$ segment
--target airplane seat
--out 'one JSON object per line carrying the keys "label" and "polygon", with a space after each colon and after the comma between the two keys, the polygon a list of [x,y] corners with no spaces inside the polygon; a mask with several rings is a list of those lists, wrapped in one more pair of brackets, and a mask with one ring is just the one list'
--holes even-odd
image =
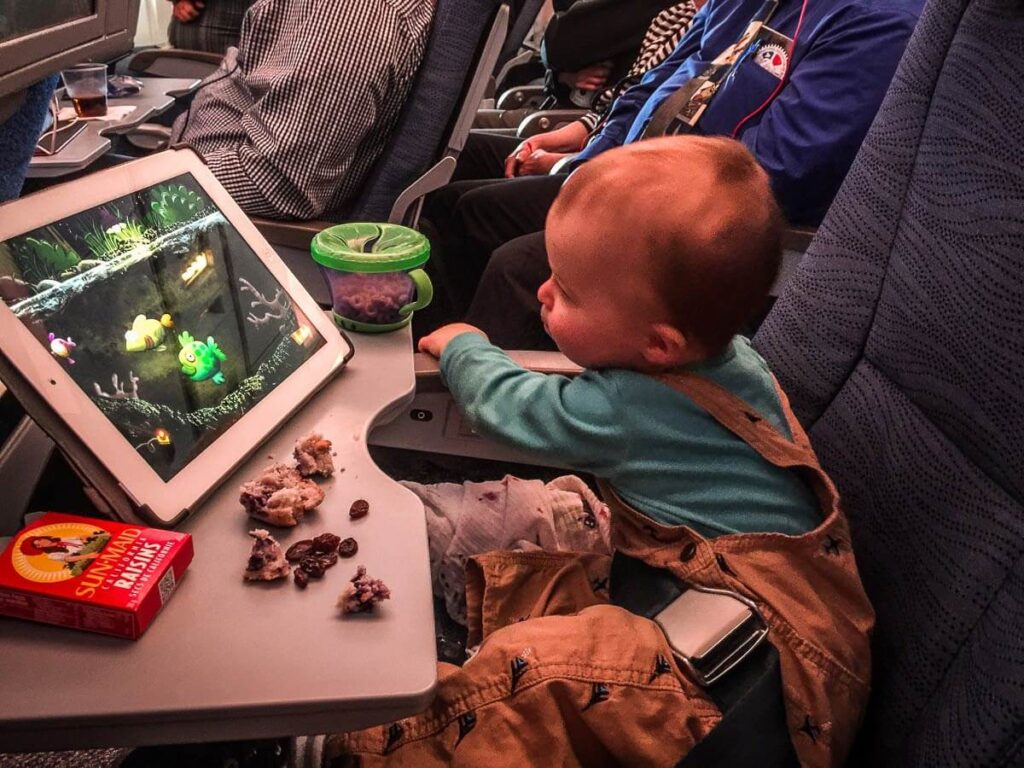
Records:
{"label": "airplane seat", "polygon": [[[388,150],[372,171],[359,198],[345,216],[346,220],[384,220],[395,214],[396,191],[409,189],[425,171],[436,165],[439,154],[460,152],[465,145],[472,115],[467,115],[464,103],[478,100],[487,80],[473,75],[483,62],[493,68],[496,44],[500,43],[507,27],[508,8],[502,11],[503,18],[497,21],[498,0],[442,0],[438,4],[427,49],[399,121],[391,137]],[[486,39],[489,27],[492,39]]]}
{"label": "airplane seat", "polygon": [[844,184],[802,262],[754,341],[773,368],[844,500],[860,571],[878,618],[873,640],[874,692],[851,765],[933,768],[1024,765],[1024,404],[1024,168],[1018,156],[1024,140],[1024,5],[1016,0],[931,0],[922,16],[877,117]]}
{"label": "airplane seat", "polygon": [[506,32],[509,12],[507,5],[498,6],[499,0],[439,0],[424,57],[398,121],[384,152],[371,171],[358,198],[346,210],[327,213],[328,221],[304,221],[286,222],[254,218],[257,227],[316,300],[325,307],[330,304],[329,292],[316,264],[310,258],[309,244],[317,232],[339,221],[388,221],[416,227],[424,195],[448,183],[469,133],[470,126]]}
{"label": "airplane seat", "polygon": [[161,48],[142,49],[130,57],[123,66],[127,73],[153,77],[184,78],[203,79],[217,71],[224,56],[215,53],[175,48]]}

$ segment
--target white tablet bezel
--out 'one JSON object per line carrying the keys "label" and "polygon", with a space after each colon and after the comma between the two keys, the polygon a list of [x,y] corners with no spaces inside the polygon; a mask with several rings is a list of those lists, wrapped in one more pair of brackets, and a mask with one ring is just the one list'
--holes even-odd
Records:
{"label": "white tablet bezel", "polygon": [[0,301],[0,349],[30,386],[41,396],[124,489],[142,516],[159,525],[173,525],[188,513],[271,434],[276,428],[349,360],[353,351],[350,343],[306,291],[197,155],[187,149],[168,151],[102,171],[0,206],[0,241],[4,241],[186,173],[191,174],[285,290],[291,300],[325,340],[325,344],[285,380],[167,481],[163,480],[64,369],[63,365],[40,343],[4,303]]}

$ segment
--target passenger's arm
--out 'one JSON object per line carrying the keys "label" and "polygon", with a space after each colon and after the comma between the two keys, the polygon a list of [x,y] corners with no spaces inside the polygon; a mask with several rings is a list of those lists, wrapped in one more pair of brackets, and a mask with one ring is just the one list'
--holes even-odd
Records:
{"label": "passenger's arm", "polygon": [[792,76],[756,126],[742,129],[738,137],[750,149],[770,175],[776,196],[794,224],[818,223],[841,184],[882,101],[917,19],[913,14],[891,10],[865,10],[854,7],[817,41],[793,69]]}
{"label": "passenger's arm", "polygon": [[671,55],[658,66],[650,70],[638,84],[627,90],[612,103],[600,132],[593,138],[571,164],[573,168],[607,150],[622,145],[639,112],[652,94],[689,59],[699,51],[708,14],[709,2],[696,15],[691,26]]}
{"label": "passenger's arm", "polygon": [[[401,63],[410,59],[400,22],[389,3],[379,3],[380,12],[371,20],[360,2],[333,2],[331,22],[307,25],[301,46],[293,47],[277,72],[268,62],[248,62],[261,79],[242,78],[253,97],[253,103],[243,114],[239,123],[245,135],[241,142],[202,151],[207,164],[239,204],[250,214],[278,218],[314,219],[322,215],[349,172],[367,135],[383,128],[378,124],[387,101],[401,84]],[[340,34],[362,43],[341,48],[330,39]],[[192,120],[202,119],[194,104]]]}
{"label": "passenger's arm", "polygon": [[505,353],[476,334],[463,333],[448,343],[440,359],[442,374],[455,400],[471,425],[482,435],[581,471],[605,475],[622,461],[629,451],[627,431],[624,426],[624,414],[617,412],[610,397],[612,384],[605,378],[587,371],[576,378],[530,372],[517,365]]}
{"label": "passenger's arm", "polygon": [[548,172],[557,160],[552,161],[546,170],[540,169],[536,163],[526,168],[528,159],[539,151],[546,153],[558,153],[560,157],[578,151],[584,145],[588,131],[585,124],[580,121],[575,121],[557,129],[532,136],[518,145],[505,160],[505,178],[512,178],[523,175],[535,175]]}

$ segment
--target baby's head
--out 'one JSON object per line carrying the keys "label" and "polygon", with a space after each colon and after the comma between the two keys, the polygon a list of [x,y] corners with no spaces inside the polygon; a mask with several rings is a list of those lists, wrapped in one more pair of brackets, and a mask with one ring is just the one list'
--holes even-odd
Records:
{"label": "baby's head", "polygon": [[552,276],[538,291],[545,328],[566,356],[587,368],[625,368],[645,371],[668,370],[718,354],[764,302],[780,264],[782,219],[766,174],[743,145],[730,139],[689,136],[648,140],[604,153],[577,170],[565,183],[547,218],[546,245]]}

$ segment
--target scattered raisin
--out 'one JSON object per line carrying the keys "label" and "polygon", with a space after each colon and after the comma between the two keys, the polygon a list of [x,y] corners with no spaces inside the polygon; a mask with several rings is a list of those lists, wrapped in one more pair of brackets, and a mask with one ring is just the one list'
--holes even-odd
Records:
{"label": "scattered raisin", "polygon": [[354,520],[363,518],[369,513],[369,504],[365,499],[360,499],[353,502],[350,508],[349,515],[350,519]]}
{"label": "scattered raisin", "polygon": [[338,554],[333,551],[326,553],[318,553],[317,558],[325,570],[334,566],[338,561]]}
{"label": "scattered raisin", "polygon": [[313,540],[308,539],[298,541],[290,546],[285,553],[285,558],[290,562],[296,562],[300,561],[314,549],[314,544]]}
{"label": "scattered raisin", "polygon": [[340,542],[340,537],[331,533],[324,533],[315,537],[312,541],[312,549],[318,553],[329,553],[334,551],[338,546]]}
{"label": "scattered raisin", "polygon": [[310,577],[315,578],[319,578],[323,576],[326,569],[318,556],[314,555],[308,555],[299,562],[299,568],[305,572]]}
{"label": "scattered raisin", "polygon": [[338,546],[338,555],[343,558],[348,558],[354,556],[358,550],[358,542],[353,538],[347,538],[342,540]]}
{"label": "scattered raisin", "polygon": [[305,589],[308,584],[309,576],[306,572],[300,568],[296,568],[294,571],[294,581],[297,586],[302,589]]}

